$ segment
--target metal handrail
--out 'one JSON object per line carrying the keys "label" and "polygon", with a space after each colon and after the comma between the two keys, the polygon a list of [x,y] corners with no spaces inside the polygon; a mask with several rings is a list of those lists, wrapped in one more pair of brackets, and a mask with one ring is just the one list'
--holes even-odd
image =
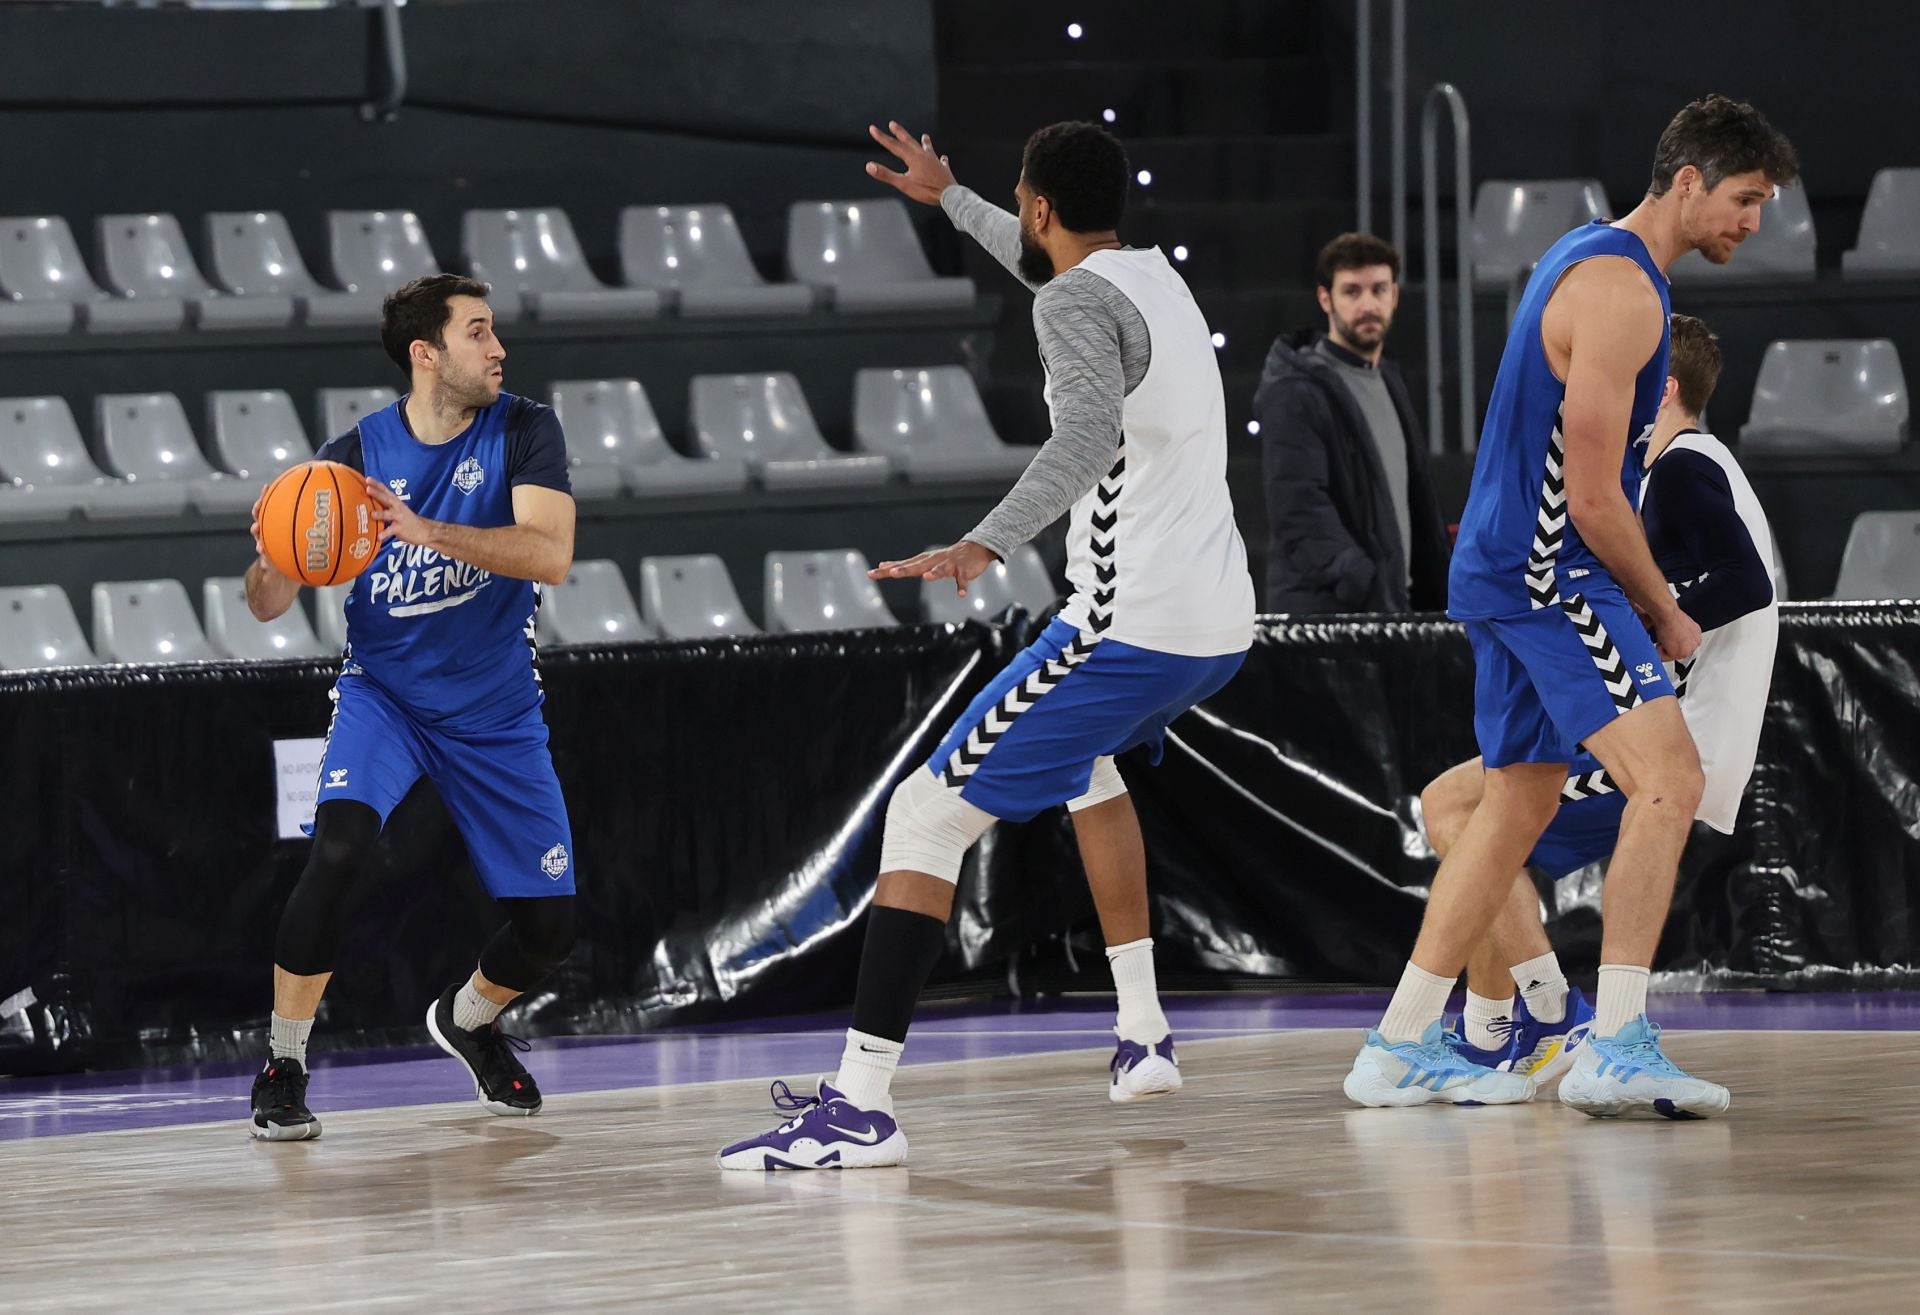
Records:
{"label": "metal handrail", "polygon": [[1372,13],[1370,0],[1356,0],[1355,148],[1357,232],[1371,231],[1372,135],[1371,111],[1373,98],[1371,50]]}
{"label": "metal handrail", "polygon": [[1406,59],[1406,0],[1392,0],[1390,15],[1390,62],[1389,66],[1391,167],[1391,242],[1404,261],[1406,254],[1407,170]]}
{"label": "metal handrail", "polygon": [[1470,263],[1470,138],[1468,114],[1463,97],[1452,84],[1441,82],[1428,91],[1421,114],[1426,310],[1428,362],[1428,421],[1430,449],[1445,452],[1442,421],[1441,268],[1439,245],[1437,132],[1439,110],[1448,109],[1454,137],[1457,232],[1456,267],[1458,319],[1460,450],[1471,453],[1477,447],[1474,383],[1473,298]]}
{"label": "metal handrail", "polygon": [[379,98],[361,105],[361,116],[368,121],[389,122],[396,118],[407,89],[408,73],[398,0],[378,0],[381,11],[379,21],[380,44],[385,63],[386,79]]}

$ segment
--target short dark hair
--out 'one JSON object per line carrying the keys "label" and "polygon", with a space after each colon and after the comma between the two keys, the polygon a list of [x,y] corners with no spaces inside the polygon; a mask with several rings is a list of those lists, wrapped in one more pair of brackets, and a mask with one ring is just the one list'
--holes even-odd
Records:
{"label": "short dark hair", "polygon": [[1124,212],[1129,182],[1129,165],[1123,146],[1111,133],[1091,122],[1069,121],[1044,127],[1030,135],[1022,155],[1022,175],[1031,191],[1048,199],[1062,226],[1075,233],[1098,233],[1116,230]]}
{"label": "short dark hair", "polygon": [[1670,319],[1671,353],[1668,374],[1677,381],[1677,401],[1687,413],[1697,417],[1703,412],[1715,389],[1722,369],[1722,358],[1717,338],[1699,318],[1683,314],[1673,314]]}
{"label": "short dark hair", "polygon": [[1380,265],[1387,265],[1396,281],[1400,270],[1400,255],[1390,243],[1372,234],[1360,232],[1348,232],[1335,237],[1323,247],[1316,261],[1317,286],[1331,290],[1335,276],[1341,271]]}
{"label": "short dark hair", "polygon": [[1657,144],[1649,195],[1657,197],[1667,194],[1678,170],[1689,164],[1699,169],[1709,191],[1729,177],[1758,170],[1774,185],[1795,183],[1799,177],[1799,161],[1793,145],[1751,104],[1716,94],[1689,103],[1668,123]]}
{"label": "short dark hair", "polygon": [[416,278],[388,295],[383,302],[380,330],[382,343],[388,355],[403,373],[411,377],[410,347],[415,340],[423,340],[438,348],[445,348],[445,330],[449,317],[449,301],[458,295],[485,299],[490,293],[490,285],[471,277],[449,273],[441,273]]}

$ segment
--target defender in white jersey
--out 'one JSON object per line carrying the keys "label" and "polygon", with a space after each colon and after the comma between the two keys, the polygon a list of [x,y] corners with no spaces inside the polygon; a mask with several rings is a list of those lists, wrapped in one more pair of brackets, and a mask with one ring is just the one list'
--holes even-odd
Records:
{"label": "defender in white jersey", "polygon": [[977,697],[932,754],[892,794],[850,1029],[837,1076],[804,1097],[775,1082],[775,1104],[796,1115],[770,1132],[726,1147],[719,1161],[727,1169],[870,1167],[902,1163],[907,1143],[893,1112],[890,1086],[918,995],[942,950],[963,854],[998,819],[1022,821],[1063,802],[1071,810],[1120,999],[1108,1096],[1121,1102],[1169,1093],[1181,1085],[1171,1034],[1155,993],[1142,836],[1113,755],[1144,745],[1157,761],[1166,724],[1226,684],[1252,642],[1254,594],[1225,479],[1226,431],[1223,392],[1208,326],[1184,283],[1159,250],[1124,248],[1116,235],[1130,176],[1122,146],[1096,124],[1064,123],[1037,131],[1026,145],[1014,216],[960,186],[929,140],[893,124],[873,137],[906,166],[904,173],[869,164],[869,173],[914,199],[936,205],[1036,292],[1034,318],[1053,430],[1011,493],[959,543],[877,568],[875,577],[952,579],[960,593],[994,562],[1067,513],[1071,599],[1056,620]]}
{"label": "defender in white jersey", "polygon": [[[1778,631],[1778,605],[1771,577],[1773,535],[1758,499],[1729,450],[1697,425],[1721,371],[1717,341],[1698,318],[1673,315],[1670,377],[1647,447],[1639,502],[1650,549],[1683,609],[1700,625],[1704,639],[1692,658],[1667,667],[1704,770],[1705,788],[1695,817],[1719,833],[1731,834],[1755,761],[1770,685]],[[1467,1057],[1485,1066],[1527,1073],[1542,1083],[1574,1065],[1595,1013],[1580,991],[1568,985],[1541,925],[1534,885],[1523,872],[1492,929],[1469,960],[1467,1001],[1460,1032]],[[1527,861],[1556,880],[1611,855],[1626,801],[1598,762],[1585,755],[1571,766],[1560,808]],[[1477,758],[1443,773],[1422,792],[1423,810],[1434,847],[1444,855],[1480,800],[1484,772]],[[1622,1084],[1618,1112],[1654,1099],[1630,1080]]]}

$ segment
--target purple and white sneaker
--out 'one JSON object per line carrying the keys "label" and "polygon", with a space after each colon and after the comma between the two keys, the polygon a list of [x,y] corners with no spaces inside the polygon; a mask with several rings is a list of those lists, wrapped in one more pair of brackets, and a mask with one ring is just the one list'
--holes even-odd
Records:
{"label": "purple and white sneaker", "polygon": [[1171,1033],[1150,1047],[1142,1043],[1121,1039],[1110,1063],[1111,1082],[1109,1088],[1109,1099],[1116,1103],[1126,1103],[1170,1094],[1179,1090],[1183,1084]]}
{"label": "purple and white sneaker", "polygon": [[775,1108],[799,1113],[766,1134],[727,1146],[718,1154],[719,1167],[730,1170],[825,1169],[892,1167],[906,1160],[908,1143],[896,1120],[886,1112],[858,1107],[822,1079],[816,1096],[796,1096],[785,1081],[775,1080],[770,1087]]}

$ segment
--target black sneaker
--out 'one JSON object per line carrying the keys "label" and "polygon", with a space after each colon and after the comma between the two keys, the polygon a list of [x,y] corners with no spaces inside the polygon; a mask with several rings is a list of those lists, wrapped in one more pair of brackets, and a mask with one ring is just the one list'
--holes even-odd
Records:
{"label": "black sneaker", "polygon": [[310,1077],[298,1059],[277,1057],[269,1059],[254,1081],[251,1092],[252,1117],[249,1130],[252,1137],[265,1140],[302,1140],[319,1138],[322,1130],[320,1122],[307,1108],[304,1101]]}
{"label": "black sneaker", "polygon": [[503,1033],[497,1020],[483,1028],[468,1030],[454,1025],[454,1003],[462,984],[451,986],[427,1009],[426,1024],[437,1046],[464,1064],[475,1081],[477,1099],[493,1114],[512,1116],[530,1116],[540,1113],[543,1101],[536,1082],[512,1052],[532,1050],[531,1043]]}

